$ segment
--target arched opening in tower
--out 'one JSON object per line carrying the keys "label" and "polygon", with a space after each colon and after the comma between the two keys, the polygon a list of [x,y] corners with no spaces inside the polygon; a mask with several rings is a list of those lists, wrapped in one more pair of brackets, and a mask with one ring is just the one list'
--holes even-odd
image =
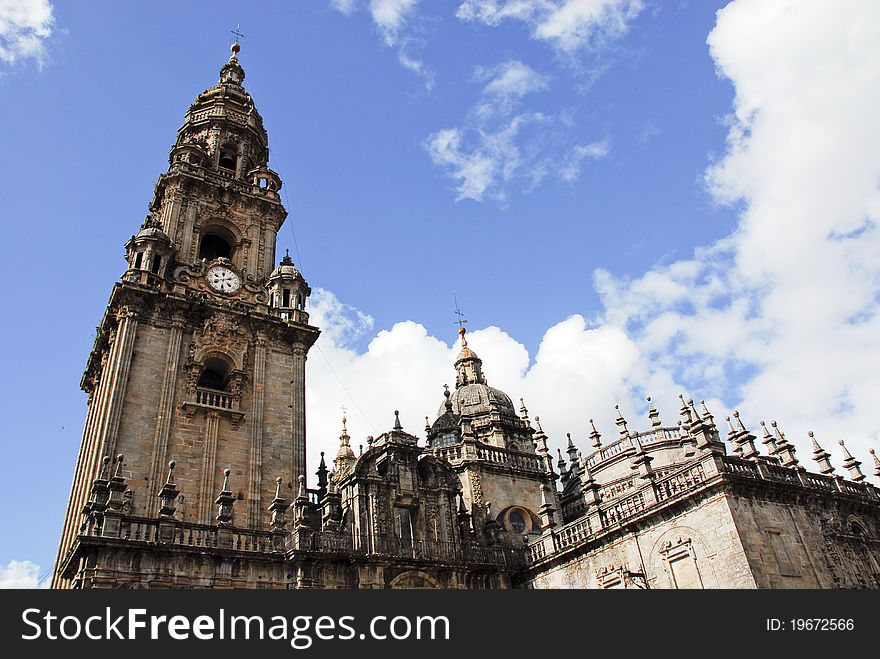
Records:
{"label": "arched opening in tower", "polygon": [[232,246],[227,239],[215,233],[207,233],[201,240],[199,252],[199,259],[203,259],[209,261],[222,257],[227,258],[231,258],[232,252]]}
{"label": "arched opening in tower", "polygon": [[227,388],[230,368],[228,364],[223,360],[219,358],[210,358],[205,361],[205,365],[198,382],[198,387],[223,391]]}

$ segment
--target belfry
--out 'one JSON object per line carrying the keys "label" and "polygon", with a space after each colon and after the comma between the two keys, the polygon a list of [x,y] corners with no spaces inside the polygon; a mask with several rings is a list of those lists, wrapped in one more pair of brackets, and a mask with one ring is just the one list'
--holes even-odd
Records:
{"label": "belfry", "polygon": [[[280,199],[281,177],[268,166],[268,138],[261,115],[243,85],[245,73],[238,59],[240,47],[236,42],[216,84],[197,96],[187,113],[170,154],[168,170],[159,177],[146,221],[126,245],[128,266],[112,293],[81,383],[89,398],[89,409],[59,554],[62,562],[81,526],[80,514],[90,495],[90,483],[101,475],[103,456],[123,456],[117,463],[126,480],[125,511],[140,516],[156,516],[169,460],[176,461],[177,519],[205,525],[215,522],[215,500],[227,468],[236,503],[233,521],[238,528],[258,530],[269,525],[268,506],[276,494],[276,478],[283,478],[283,491],[290,492],[305,468],[305,356],[319,334],[304,309],[311,289],[288,256],[275,268],[276,237],[287,215]],[[67,580],[57,574],[56,586]]]}

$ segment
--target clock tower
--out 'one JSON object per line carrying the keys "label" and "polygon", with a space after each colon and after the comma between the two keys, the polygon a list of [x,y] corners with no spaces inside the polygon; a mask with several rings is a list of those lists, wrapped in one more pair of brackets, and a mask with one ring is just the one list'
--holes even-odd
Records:
{"label": "clock tower", "polygon": [[[270,528],[269,505],[278,494],[277,478],[288,492],[305,471],[305,360],[320,331],[309,324],[306,303],[311,288],[287,255],[276,268],[275,239],[287,215],[279,197],[282,180],[268,165],[268,136],[250,94],[241,86],[246,75],[238,60],[237,42],[217,84],[198,95],[186,114],[170,154],[168,170],[159,177],[147,217],[139,231],[126,244],[127,269],[113,289],[80,385],[88,395],[88,411],[59,552],[59,566],[75,541],[94,481],[116,470],[128,485],[120,495],[126,514],[152,516],[160,514],[160,496],[170,460],[175,462],[176,518],[194,524],[215,523],[215,494],[222,490],[235,498],[234,527],[256,531]],[[54,586],[65,587],[67,580],[56,573]]]}

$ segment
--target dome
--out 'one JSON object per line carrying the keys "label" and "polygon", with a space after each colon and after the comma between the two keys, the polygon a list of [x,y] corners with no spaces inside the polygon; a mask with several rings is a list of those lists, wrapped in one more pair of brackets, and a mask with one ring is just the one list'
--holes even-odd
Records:
{"label": "dome", "polygon": [[[454,412],[459,415],[473,416],[495,412],[505,416],[516,416],[515,408],[509,396],[502,391],[484,384],[469,384],[457,388],[452,394],[450,398]],[[445,404],[439,411],[441,418],[446,411]]]}
{"label": "dome", "polygon": [[170,243],[171,242],[167,235],[159,228],[153,227],[142,228],[135,238],[138,240],[151,239],[166,243]]}
{"label": "dome", "polygon": [[294,265],[293,262],[288,253],[286,253],[285,257],[283,257],[278,267],[270,274],[269,279],[274,279],[278,277],[293,277],[302,279],[302,276]]}
{"label": "dome", "polygon": [[457,432],[460,421],[460,417],[450,410],[445,410],[435,421],[431,426],[430,435],[432,437],[445,432]]}
{"label": "dome", "polygon": [[476,353],[472,351],[469,347],[465,346],[458,355],[456,359],[456,363],[468,359],[479,359]]}

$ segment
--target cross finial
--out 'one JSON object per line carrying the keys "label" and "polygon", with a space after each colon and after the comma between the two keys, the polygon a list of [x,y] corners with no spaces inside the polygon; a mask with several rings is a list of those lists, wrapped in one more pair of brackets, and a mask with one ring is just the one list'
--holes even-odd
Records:
{"label": "cross finial", "polygon": [[464,314],[460,309],[455,292],[453,292],[454,301],[455,305],[455,309],[454,313],[459,318],[453,322],[459,325],[459,333],[463,336],[466,331],[464,326],[468,321],[464,318]]}
{"label": "cross finial", "polygon": [[233,34],[235,38],[234,43],[239,45],[240,38],[244,38],[246,36],[240,32],[240,24],[237,24],[233,30],[230,30],[231,34]]}

